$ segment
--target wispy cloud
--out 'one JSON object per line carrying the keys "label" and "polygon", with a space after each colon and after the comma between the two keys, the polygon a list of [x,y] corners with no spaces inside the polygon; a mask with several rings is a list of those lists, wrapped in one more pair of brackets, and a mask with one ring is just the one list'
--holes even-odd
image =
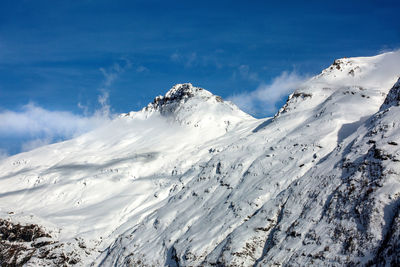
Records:
{"label": "wispy cloud", "polygon": [[171,61],[178,62],[182,57],[182,55],[176,52],[174,53],[170,56]]}
{"label": "wispy cloud", "polygon": [[[109,104],[110,92],[111,88],[113,84],[120,76],[123,73],[128,69],[132,67],[132,62],[128,58],[122,57],[119,62],[114,62],[110,67],[106,68],[99,68],[100,72],[104,75],[104,79],[100,88],[99,89],[100,93],[97,98],[98,102],[100,105],[100,109],[96,110],[96,114],[105,117],[111,117],[111,105]],[[85,112],[85,107],[78,103],[78,107],[82,107]],[[144,69],[140,70],[144,72]],[[146,67],[140,66],[144,68]]]}
{"label": "wispy cloud", "polygon": [[95,113],[91,116],[86,117],[66,111],[54,111],[45,109],[32,103],[29,103],[17,111],[13,111],[7,110],[0,112],[0,136],[6,137],[9,136],[29,136],[33,137],[38,136],[42,136],[52,138],[56,136],[68,138],[81,134],[98,126],[109,120],[109,118]]}
{"label": "wispy cloud", "polygon": [[[0,111],[0,137],[7,137],[20,138],[26,142],[21,142],[20,151],[26,151],[58,141],[72,138],[89,131],[106,123],[114,117],[109,100],[113,85],[120,75],[128,69],[132,67],[132,62],[126,58],[122,58],[107,68],[101,68],[98,70],[102,73],[103,78],[98,89],[99,93],[97,96],[98,108],[91,113],[88,106],[78,103],[78,107],[83,110],[83,115],[79,115],[68,111],[50,110],[33,103],[26,104],[17,110],[6,110]],[[7,151],[0,147],[0,157],[7,157]]]}
{"label": "wispy cloud", "polygon": [[246,65],[241,65],[237,67],[237,68],[233,73],[233,78],[236,79],[239,75],[241,79],[252,81],[260,82],[260,79],[258,73],[250,70],[250,66]]}
{"label": "wispy cloud", "polygon": [[141,73],[145,73],[149,72],[149,69],[147,67],[140,65],[137,67],[136,68],[136,72]]}
{"label": "wispy cloud", "polygon": [[[59,141],[69,139],[80,135],[103,125],[111,120],[110,108],[107,102],[107,92],[103,95],[99,96],[99,101],[102,107],[94,112],[90,115],[80,115],[67,111],[49,110],[32,103],[30,103],[15,111],[7,110],[0,111],[0,138],[16,138],[21,140],[20,151],[28,151],[38,147]],[[8,156],[7,147],[0,149],[0,159]]]}
{"label": "wispy cloud", "polygon": [[200,67],[198,66],[205,67],[214,67],[220,69],[224,67],[223,60],[221,60],[221,56],[224,54],[224,50],[218,49],[206,54],[200,54],[196,52],[187,52],[183,53],[179,52],[175,52],[170,55],[170,60],[175,63],[182,64],[185,68]]}
{"label": "wispy cloud", "polygon": [[132,63],[129,59],[125,58],[121,58],[119,62],[116,62],[109,67],[107,68],[101,68],[99,69],[101,73],[102,73],[104,77],[103,86],[107,88],[111,86],[114,81],[124,72],[128,69],[132,67]]}
{"label": "wispy cloud", "polygon": [[[281,75],[272,80],[272,82],[268,84],[262,83],[256,90],[235,95],[228,98],[228,100],[232,101],[237,105],[243,110],[251,114],[260,115],[264,115],[274,113],[277,109],[276,104],[282,100],[282,97],[286,96],[292,92],[300,86],[307,78],[299,75],[294,72],[283,72]],[[247,69],[247,68],[243,70],[247,73]]]}
{"label": "wispy cloud", "polygon": [[185,54],[180,54],[182,53],[174,52],[170,57],[171,61],[178,63],[182,63],[185,67],[191,67],[197,64],[198,62],[197,63],[198,56],[196,52],[189,53]]}
{"label": "wispy cloud", "polygon": [[111,106],[109,103],[109,93],[107,90],[103,89],[101,89],[102,93],[99,95],[98,96],[98,102],[100,105],[100,109],[96,110],[95,115],[102,117],[110,118],[111,116]]}

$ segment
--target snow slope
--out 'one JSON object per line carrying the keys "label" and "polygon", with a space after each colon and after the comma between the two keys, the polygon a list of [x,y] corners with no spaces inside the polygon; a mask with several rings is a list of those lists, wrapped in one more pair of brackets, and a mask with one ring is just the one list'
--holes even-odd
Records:
{"label": "snow slope", "polygon": [[[28,239],[6,240],[3,235],[1,261],[33,265],[42,264],[86,266],[92,264],[104,266],[162,266],[225,265],[229,266],[278,265],[333,265],[396,262],[399,249],[399,205],[400,137],[399,82],[392,88],[400,75],[400,51],[367,58],[349,58],[337,60],[320,74],[306,82],[291,95],[282,109],[272,118],[256,119],[242,112],[238,108],[205,90],[188,84],[178,84],[140,111],[123,114],[109,124],[77,138],[16,155],[0,162],[0,217],[14,224],[36,224],[49,236]],[[36,245],[42,238],[47,242]]]}

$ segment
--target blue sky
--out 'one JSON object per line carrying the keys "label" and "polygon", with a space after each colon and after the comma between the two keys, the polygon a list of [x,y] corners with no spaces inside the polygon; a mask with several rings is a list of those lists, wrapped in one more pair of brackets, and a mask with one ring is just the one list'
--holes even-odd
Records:
{"label": "blue sky", "polygon": [[[2,0],[0,4],[0,121],[0,154],[12,154],[54,141],[72,137],[99,124],[103,115],[141,109],[157,95],[163,94],[176,83],[190,82],[225,98],[230,98],[241,93],[249,93],[278,79],[289,78],[293,82],[318,73],[336,58],[373,55],[400,48],[400,1],[94,1],[90,0],[72,1],[14,1]],[[271,115],[288,95],[262,105],[242,107],[256,117]]]}

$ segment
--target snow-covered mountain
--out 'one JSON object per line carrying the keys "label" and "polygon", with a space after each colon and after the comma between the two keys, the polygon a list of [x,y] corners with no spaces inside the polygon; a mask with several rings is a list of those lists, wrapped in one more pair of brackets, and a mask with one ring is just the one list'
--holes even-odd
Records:
{"label": "snow-covered mountain", "polygon": [[0,162],[0,261],[3,266],[17,264],[31,266],[43,265],[110,266],[219,266],[326,265],[387,265],[400,263],[400,81],[400,52],[391,52],[368,58],[347,58],[337,60],[319,75],[305,82],[290,95],[286,103],[273,118],[256,119],[239,110],[235,105],[190,84],[178,84],[140,111],[123,114],[105,126],[74,139],[13,156]]}

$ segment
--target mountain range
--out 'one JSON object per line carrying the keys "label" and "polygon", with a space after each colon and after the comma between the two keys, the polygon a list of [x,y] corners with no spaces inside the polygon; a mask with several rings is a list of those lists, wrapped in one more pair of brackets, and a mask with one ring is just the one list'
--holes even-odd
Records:
{"label": "mountain range", "polygon": [[106,125],[73,139],[49,145],[0,160],[0,262],[2,266],[310,266],[354,266],[399,266],[400,260],[400,51],[367,57],[337,59],[332,65],[293,90],[284,106],[271,118],[256,119],[242,111],[232,103],[189,83],[176,85],[163,96],[159,96],[140,111],[121,114]]}

